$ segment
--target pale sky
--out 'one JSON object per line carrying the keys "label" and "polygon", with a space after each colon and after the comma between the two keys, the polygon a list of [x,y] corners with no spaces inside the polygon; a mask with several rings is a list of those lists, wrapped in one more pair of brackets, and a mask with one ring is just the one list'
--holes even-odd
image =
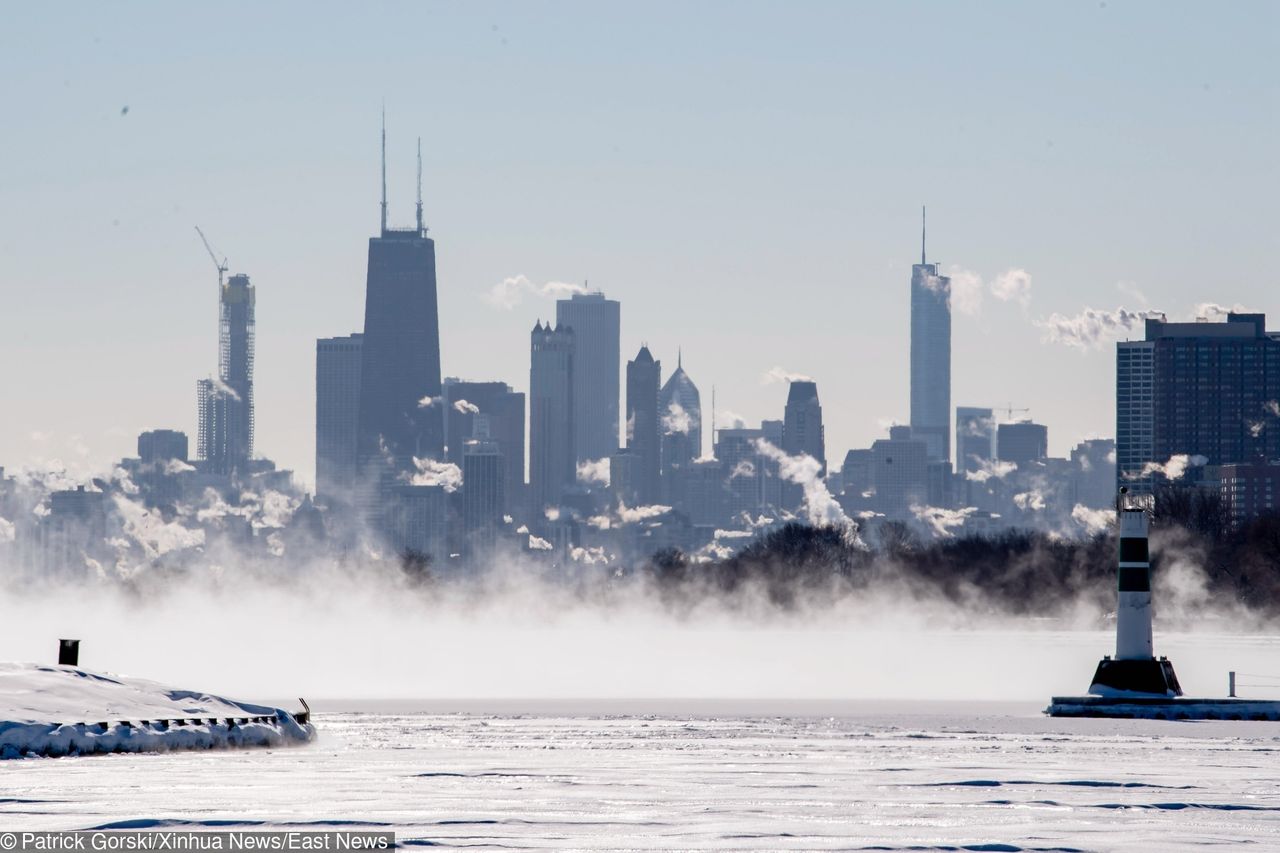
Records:
{"label": "pale sky", "polygon": [[[1092,2],[446,3],[10,4],[0,27],[0,86],[6,107],[0,145],[0,461],[11,470],[55,458],[82,469],[133,453],[137,431],[171,426],[195,435],[195,381],[216,369],[216,273],[193,229],[197,223],[258,289],[257,450],[311,481],[314,443],[314,338],[360,330],[367,244],[378,225],[378,114],[386,100],[392,223],[412,223],[415,136],[423,136],[426,220],[437,243],[443,373],[528,388],[528,330],[555,307],[536,294],[505,310],[484,298],[505,279],[522,274],[535,283],[585,280],[621,301],[624,360],[646,341],[668,375],[679,347],[708,408],[714,383],[721,416],[780,417],[787,387],[761,379],[774,366],[817,379],[832,466],[907,416],[909,266],[919,258],[919,205],[929,204],[930,260],[982,277],[984,299],[953,319],[953,405],[1015,405],[1049,426],[1051,453],[1063,456],[1079,439],[1114,434],[1113,346],[1082,350],[1043,340],[1050,315],[1154,307],[1187,319],[1197,303],[1238,304],[1280,317],[1270,260],[1277,253],[1278,7],[1275,3]],[[1007,270],[1025,270],[1031,287],[996,296],[990,285]]]}

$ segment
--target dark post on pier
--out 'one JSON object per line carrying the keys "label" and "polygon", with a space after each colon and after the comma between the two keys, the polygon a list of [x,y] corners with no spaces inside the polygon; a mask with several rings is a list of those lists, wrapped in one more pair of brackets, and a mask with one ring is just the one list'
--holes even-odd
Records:
{"label": "dark post on pier", "polygon": [[80,641],[77,639],[61,639],[59,649],[59,657],[58,661],[59,665],[78,666],[78,654]]}

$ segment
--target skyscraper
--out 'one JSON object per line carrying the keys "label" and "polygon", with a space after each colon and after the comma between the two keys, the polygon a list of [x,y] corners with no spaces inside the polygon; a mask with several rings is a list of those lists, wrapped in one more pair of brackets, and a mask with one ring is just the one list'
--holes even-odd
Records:
{"label": "skyscraper", "polygon": [[361,359],[360,398],[357,425],[357,458],[362,490],[367,490],[361,503],[372,510],[370,498],[385,492],[398,475],[414,471],[414,457],[440,458],[443,453],[443,416],[440,404],[441,379],[435,248],[423,223],[421,195],[421,157],[419,148],[419,178],[416,228],[394,229],[387,227],[385,127],[383,133],[381,233],[369,241],[364,330]]}
{"label": "skyscraper", "polygon": [[1003,462],[1012,462],[1025,473],[1031,464],[1046,459],[1048,455],[1047,438],[1047,426],[1026,421],[998,424],[996,446],[998,459]]}
{"label": "skyscraper", "polygon": [[247,275],[237,274],[220,284],[219,313],[219,378],[198,381],[198,455],[211,473],[230,475],[247,470],[248,461],[252,457],[254,432],[253,375],[255,348],[255,290]]}
{"label": "skyscraper", "polygon": [[792,455],[808,454],[821,464],[820,476],[826,476],[825,437],[821,408],[815,381],[791,381],[789,388],[788,399],[785,407],[782,449]]}
{"label": "skyscraper", "polygon": [[[1266,332],[1264,314],[1229,313],[1225,322],[1168,323],[1163,317],[1146,319],[1144,342],[1120,342],[1117,351],[1117,447],[1119,484],[1147,488],[1150,484],[1148,464],[1163,465],[1176,455],[1202,456],[1208,465],[1248,464],[1260,459],[1280,459],[1280,334]],[[1149,445],[1142,444],[1149,434]]]}
{"label": "skyscraper", "polygon": [[995,423],[993,410],[989,408],[968,407],[960,406],[956,408],[956,469],[957,473],[978,471],[987,462],[994,458],[995,436]]}
{"label": "skyscraper", "polygon": [[504,496],[507,473],[502,451],[498,443],[490,438],[490,421],[487,415],[477,414],[473,422],[473,437],[458,442],[462,445],[461,466],[463,478],[463,522],[473,547],[491,546],[502,523],[506,505]]}
{"label": "skyscraper", "polygon": [[642,346],[635,359],[627,362],[626,425],[628,450],[636,459],[636,474],[635,493],[642,504],[656,504],[660,497],[660,417],[658,409],[661,365],[652,356],[647,346]]}
{"label": "skyscraper", "polygon": [[[827,471],[825,455],[825,440],[822,413],[815,381],[797,380],[790,383],[788,397],[785,407],[782,438],[782,449],[792,456],[809,455],[821,465],[819,476],[825,478]],[[803,498],[803,488],[798,484],[789,481],[781,485],[781,499],[784,509],[794,509],[799,506]]]}
{"label": "skyscraper", "polygon": [[573,421],[575,429],[574,452],[576,461],[592,461],[608,458],[619,446],[620,306],[617,301],[608,299],[600,292],[574,294],[570,299],[557,300],[556,327],[567,326],[573,330],[576,342]]}
{"label": "skyscraper", "polygon": [[446,438],[446,460],[459,466],[463,464],[468,440],[478,436],[478,421],[485,421],[486,441],[496,445],[503,462],[504,480],[502,494],[504,513],[515,514],[517,502],[523,499],[525,468],[525,394],[515,391],[505,382],[473,382],[447,378],[442,385],[442,399]]}
{"label": "skyscraper", "polygon": [[331,503],[350,504],[354,501],[356,474],[357,419],[360,397],[362,335],[357,333],[348,336],[318,339],[316,346],[316,493]]}
{"label": "skyscraper", "polygon": [[682,367],[682,357],[678,355],[677,368],[662,387],[659,396],[660,429],[661,433],[662,501],[668,505],[679,506],[685,491],[681,482],[690,463],[702,455],[701,407],[699,390]]}
{"label": "skyscraper", "polygon": [[877,510],[894,519],[907,518],[912,505],[928,503],[928,452],[926,443],[915,436],[912,428],[900,425],[889,428],[889,438],[874,441],[871,450],[871,475],[874,492],[873,504]]}
{"label": "skyscraper", "polygon": [[951,335],[950,278],[938,274],[938,266],[927,262],[925,250],[925,233],[922,226],[922,251],[920,264],[912,266],[911,296],[910,421],[913,438],[925,441],[930,460],[950,460],[950,383]]}
{"label": "skyscraper", "polygon": [[529,480],[530,512],[533,519],[541,519],[546,510],[560,505],[565,489],[576,480],[576,458],[573,450],[576,423],[573,418],[575,389],[576,343],[574,330],[560,324],[554,328],[537,322],[531,334],[530,400],[530,463]]}

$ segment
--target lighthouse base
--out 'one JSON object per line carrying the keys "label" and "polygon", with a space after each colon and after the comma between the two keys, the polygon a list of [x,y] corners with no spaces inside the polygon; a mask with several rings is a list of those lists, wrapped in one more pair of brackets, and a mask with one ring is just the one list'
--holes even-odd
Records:
{"label": "lighthouse base", "polygon": [[1175,697],[1183,695],[1171,662],[1166,658],[1154,659],[1114,659],[1107,657],[1100,661],[1089,689],[1089,693],[1104,696],[1142,696]]}
{"label": "lighthouse base", "polygon": [[1219,698],[1118,697],[1090,695],[1070,697],[1054,697],[1044,713],[1052,717],[1175,720],[1271,721],[1280,721],[1280,701]]}

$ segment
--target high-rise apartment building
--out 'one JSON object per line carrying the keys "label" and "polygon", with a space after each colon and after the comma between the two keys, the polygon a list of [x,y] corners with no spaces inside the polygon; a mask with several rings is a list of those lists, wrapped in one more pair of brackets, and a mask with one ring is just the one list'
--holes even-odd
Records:
{"label": "high-rise apartment building", "polygon": [[1225,322],[1168,323],[1163,317],[1147,318],[1143,342],[1123,342],[1117,345],[1117,429],[1118,483],[1141,489],[1151,488],[1150,465],[1163,465],[1176,455],[1203,456],[1208,466],[1237,465],[1280,458],[1280,334],[1265,331],[1265,314],[1229,312]]}

